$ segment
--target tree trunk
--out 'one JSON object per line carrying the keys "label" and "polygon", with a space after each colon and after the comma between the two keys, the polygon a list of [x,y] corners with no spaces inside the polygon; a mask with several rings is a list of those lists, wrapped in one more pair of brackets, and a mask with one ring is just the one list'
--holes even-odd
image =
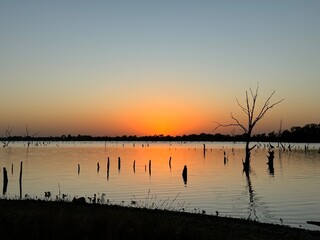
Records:
{"label": "tree trunk", "polygon": [[250,165],[250,159],[251,149],[249,145],[250,145],[251,137],[251,130],[249,129],[246,142],[245,153],[245,161],[243,163],[244,171],[249,171]]}

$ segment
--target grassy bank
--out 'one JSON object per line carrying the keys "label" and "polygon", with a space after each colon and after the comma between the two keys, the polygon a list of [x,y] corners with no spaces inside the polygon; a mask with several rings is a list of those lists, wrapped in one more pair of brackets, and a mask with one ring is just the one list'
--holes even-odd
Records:
{"label": "grassy bank", "polygon": [[30,200],[0,200],[0,239],[20,239],[24,238],[33,239],[140,239],[320,239],[320,231],[310,231],[283,226],[270,224],[264,224],[245,220],[186,213],[132,208],[106,205],[82,204],[76,204],[69,202],[53,202]]}

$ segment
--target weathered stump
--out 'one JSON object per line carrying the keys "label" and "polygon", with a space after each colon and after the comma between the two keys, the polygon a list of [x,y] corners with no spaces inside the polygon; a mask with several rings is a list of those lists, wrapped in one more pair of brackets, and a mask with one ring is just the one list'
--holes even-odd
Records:
{"label": "weathered stump", "polygon": [[228,160],[226,154],[225,150],[224,153],[224,164],[225,166]]}
{"label": "weathered stump", "polygon": [[135,174],[135,161],[134,159],[133,166],[133,170]]}
{"label": "weathered stump", "polygon": [[268,157],[267,155],[268,160],[267,165],[268,165],[269,173],[272,175],[274,175],[274,151],[270,150],[272,151],[268,151],[269,155]]}
{"label": "weathered stump", "polygon": [[21,160],[20,164],[20,168],[19,183],[20,197],[21,200],[22,196],[22,175],[23,167],[23,163]]}
{"label": "weathered stump", "polygon": [[7,191],[8,180],[7,171],[5,167],[3,167],[3,195],[5,195]]}
{"label": "weathered stump", "polygon": [[183,178],[184,184],[187,184],[187,166],[185,165],[182,172],[182,176]]}
{"label": "weathered stump", "polygon": [[108,156],[107,163],[107,171],[109,171],[110,163],[109,157]]}

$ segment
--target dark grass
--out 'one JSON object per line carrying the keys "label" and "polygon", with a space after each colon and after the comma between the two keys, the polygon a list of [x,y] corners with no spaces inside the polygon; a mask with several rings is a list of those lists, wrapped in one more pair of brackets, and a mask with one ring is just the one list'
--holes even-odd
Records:
{"label": "dark grass", "polygon": [[0,200],[0,239],[103,239],[320,239],[320,231],[312,231],[271,224],[265,224],[252,221],[190,213],[159,210],[151,210],[140,208],[125,207],[110,205],[88,204],[77,204],[69,202],[57,202],[34,200]]}

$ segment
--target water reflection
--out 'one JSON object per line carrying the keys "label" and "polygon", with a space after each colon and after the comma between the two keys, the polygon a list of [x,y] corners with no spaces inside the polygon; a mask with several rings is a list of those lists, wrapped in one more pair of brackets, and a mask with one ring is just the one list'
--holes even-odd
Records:
{"label": "water reflection", "polygon": [[249,214],[248,219],[255,220],[253,221],[257,221],[259,220],[256,212],[257,210],[257,205],[255,199],[256,201],[255,195],[256,195],[252,185],[251,180],[250,174],[251,172],[251,168],[250,168],[247,170],[242,171],[245,173],[247,186],[248,191],[249,195],[249,206],[248,204]]}
{"label": "water reflection", "polygon": [[[45,146],[33,146],[27,147],[20,144],[11,144],[10,148],[0,149],[0,156],[1,170],[6,167],[10,174],[5,196],[14,198],[22,195],[22,184],[20,191],[19,182],[19,172],[18,168],[21,159],[25,161],[23,176],[23,191],[31,196],[43,197],[44,192],[49,191],[54,195],[58,193],[57,184],[61,186],[62,193],[72,196],[92,196],[96,193],[106,193],[107,198],[113,203],[129,202],[133,195],[143,199],[149,188],[160,199],[166,199],[179,194],[180,201],[190,205],[189,210],[196,208],[204,210],[209,214],[217,211],[228,216],[249,217],[254,220],[274,222],[279,223],[279,218],[284,219],[285,224],[300,223],[304,228],[303,222],[317,218],[320,214],[319,207],[320,193],[316,192],[320,179],[320,156],[318,152],[319,144],[314,149],[310,146],[306,154],[302,145],[301,149],[284,152],[278,148],[273,149],[276,161],[273,167],[266,165],[268,150],[260,148],[253,153],[252,167],[254,171],[241,173],[244,150],[242,143],[205,143],[205,152],[203,143],[163,143],[137,144],[124,144],[99,142],[97,143],[52,143]],[[280,169],[281,176],[276,178],[269,178],[275,174],[275,167]],[[106,170],[106,174],[96,174],[99,167]],[[189,173],[182,174],[184,166],[188,167]],[[78,177],[75,167],[78,166],[78,175],[81,166],[81,177]],[[4,186],[3,176],[0,177],[0,185]],[[12,172],[12,165],[16,168]],[[289,215],[291,220],[285,219]],[[110,167],[110,158],[113,162]]]}

